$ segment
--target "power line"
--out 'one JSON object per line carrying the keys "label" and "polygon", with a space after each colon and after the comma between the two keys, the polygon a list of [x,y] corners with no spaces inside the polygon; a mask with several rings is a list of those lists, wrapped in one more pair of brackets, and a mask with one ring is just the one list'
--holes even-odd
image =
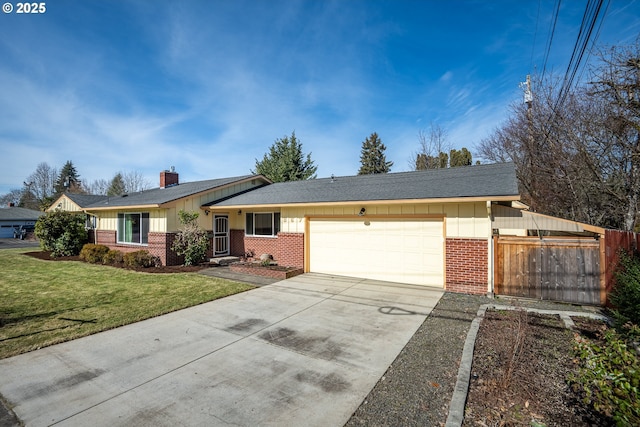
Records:
{"label": "power line", "polygon": [[536,19],[536,23],[534,32],[534,36],[532,46],[530,62],[530,68],[533,68],[533,60],[535,51],[538,28],[539,23],[540,15],[541,0],[538,0],[538,6]]}
{"label": "power line", "polygon": [[561,2],[561,0],[556,0],[556,6],[554,15],[555,15],[550,29],[547,46],[543,64],[543,68],[542,75],[544,77],[546,70],[547,63],[552,44],[559,13]]}
{"label": "power line", "polygon": [[[577,39],[574,45],[573,51],[563,79],[562,83],[554,109],[555,110],[563,104],[571,90],[576,74],[582,63],[583,58],[588,45],[592,37],[593,31],[601,11],[604,0],[589,0],[584,13]],[[604,10],[608,9],[608,1],[607,6]],[[601,26],[603,18],[600,23]]]}

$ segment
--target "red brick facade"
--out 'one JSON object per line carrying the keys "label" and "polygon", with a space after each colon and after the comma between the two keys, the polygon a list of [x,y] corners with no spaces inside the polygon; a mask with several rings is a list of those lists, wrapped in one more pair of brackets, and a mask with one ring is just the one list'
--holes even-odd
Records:
{"label": "red brick facade", "polygon": [[280,265],[300,267],[304,266],[304,233],[278,233],[277,242],[277,260]]}
{"label": "red brick facade", "polygon": [[159,257],[162,265],[179,265],[183,263],[184,259],[176,254],[171,249],[172,244],[175,237],[175,233],[168,233],[148,232],[148,245],[135,245],[119,243],[116,242],[116,231],[106,230],[98,230],[97,235],[98,239],[97,243],[107,246],[112,249],[118,250],[124,253],[134,252],[140,250],[146,250],[152,255]]}
{"label": "red brick facade", "polygon": [[250,251],[256,258],[263,254],[270,254],[279,265],[297,267],[303,268],[304,264],[304,234],[300,233],[278,233],[277,237],[263,237],[245,236],[243,230],[234,230],[232,229],[230,233],[230,245],[231,255],[238,256],[243,256]]}
{"label": "red brick facade", "polygon": [[488,240],[480,239],[447,238],[445,254],[446,262],[446,290],[452,292],[475,294],[486,294],[488,290]]}
{"label": "red brick facade", "polygon": [[[445,255],[446,269],[446,291],[474,294],[486,294],[488,286],[488,241],[480,239],[447,238],[446,243]],[[257,257],[264,253],[271,254],[279,265],[303,268],[304,264],[304,233],[279,233],[277,237],[264,237],[244,236],[244,230],[231,230],[230,232],[230,254],[236,256],[243,256],[250,251]],[[130,245],[116,243],[116,231],[98,230],[98,243],[123,252],[131,252],[139,250],[146,250],[150,253],[160,258],[162,265],[178,265],[183,263],[183,258],[176,255],[171,248],[176,233],[164,233],[150,232],[148,238],[148,245]]]}

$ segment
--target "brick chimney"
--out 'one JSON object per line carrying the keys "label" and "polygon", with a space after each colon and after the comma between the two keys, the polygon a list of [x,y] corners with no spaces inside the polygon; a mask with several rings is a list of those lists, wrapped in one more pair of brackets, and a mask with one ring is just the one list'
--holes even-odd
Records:
{"label": "brick chimney", "polygon": [[160,188],[164,188],[174,186],[179,184],[179,176],[177,172],[175,172],[175,168],[172,166],[170,170],[165,170],[160,173]]}

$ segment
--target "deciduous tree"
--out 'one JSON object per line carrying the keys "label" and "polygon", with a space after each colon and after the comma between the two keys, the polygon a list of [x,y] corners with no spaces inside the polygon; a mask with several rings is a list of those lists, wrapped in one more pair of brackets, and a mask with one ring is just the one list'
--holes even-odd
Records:
{"label": "deciduous tree", "polygon": [[531,206],[533,210],[592,224],[629,230],[635,230],[640,198],[640,59],[640,44],[627,47],[615,47],[601,55],[601,62],[593,69],[589,83],[571,90],[561,90],[561,80],[534,78],[533,100],[529,103],[514,105],[508,121],[480,144],[481,156],[492,161],[511,161],[515,163],[523,201]]}
{"label": "deciduous tree", "polygon": [[206,232],[200,228],[197,222],[199,215],[197,212],[188,212],[181,209],[178,213],[181,227],[176,235],[172,248],[179,255],[184,257],[184,265],[196,265],[204,260],[209,244],[209,239]]}

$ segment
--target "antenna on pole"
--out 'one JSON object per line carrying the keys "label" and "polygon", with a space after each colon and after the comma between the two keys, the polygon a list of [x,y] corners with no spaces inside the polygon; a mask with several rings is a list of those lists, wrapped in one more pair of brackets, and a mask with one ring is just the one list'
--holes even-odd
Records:
{"label": "antenna on pole", "polygon": [[524,101],[528,106],[530,109],[533,98],[533,97],[531,89],[531,84],[530,75],[526,75],[526,81],[519,84],[519,87],[523,90],[524,94]]}

